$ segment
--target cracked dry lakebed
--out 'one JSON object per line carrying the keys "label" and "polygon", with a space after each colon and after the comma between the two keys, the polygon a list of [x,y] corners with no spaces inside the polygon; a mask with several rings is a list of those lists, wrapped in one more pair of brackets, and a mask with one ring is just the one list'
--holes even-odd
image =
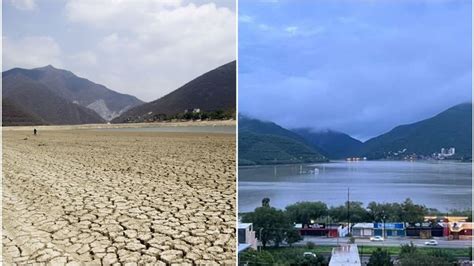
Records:
{"label": "cracked dry lakebed", "polygon": [[8,265],[22,265],[27,264],[48,265],[192,265],[235,264],[235,207],[236,197],[235,174],[235,134],[103,131],[87,130],[39,130],[39,135],[33,137],[31,129],[27,131],[3,129],[3,264]]}

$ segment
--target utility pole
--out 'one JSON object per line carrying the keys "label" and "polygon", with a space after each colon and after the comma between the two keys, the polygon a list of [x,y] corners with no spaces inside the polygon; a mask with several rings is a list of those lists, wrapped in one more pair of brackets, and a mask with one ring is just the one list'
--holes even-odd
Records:
{"label": "utility pole", "polygon": [[348,230],[349,234],[351,233],[350,220],[350,189],[348,186],[347,195],[347,214],[348,226]]}

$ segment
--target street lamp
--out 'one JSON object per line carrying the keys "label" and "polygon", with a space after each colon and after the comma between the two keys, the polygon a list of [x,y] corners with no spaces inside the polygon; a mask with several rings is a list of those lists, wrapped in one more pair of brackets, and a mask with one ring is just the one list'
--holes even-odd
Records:
{"label": "street lamp", "polygon": [[384,244],[385,246],[386,230],[385,226],[386,216],[384,212],[383,211],[382,214],[382,220],[383,224],[382,235]]}

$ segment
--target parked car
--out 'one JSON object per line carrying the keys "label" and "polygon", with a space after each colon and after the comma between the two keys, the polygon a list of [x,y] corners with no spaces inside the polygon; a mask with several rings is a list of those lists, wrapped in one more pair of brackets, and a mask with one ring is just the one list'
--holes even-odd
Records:
{"label": "parked car", "polygon": [[370,241],[384,241],[384,238],[380,236],[373,236],[375,237],[370,237]]}
{"label": "parked car", "polygon": [[315,253],[311,252],[304,252],[303,255],[305,257],[312,257],[316,258],[317,257]]}
{"label": "parked car", "polygon": [[425,245],[433,246],[437,246],[438,244],[438,242],[437,241],[433,239],[434,240],[430,240],[426,242],[425,241]]}

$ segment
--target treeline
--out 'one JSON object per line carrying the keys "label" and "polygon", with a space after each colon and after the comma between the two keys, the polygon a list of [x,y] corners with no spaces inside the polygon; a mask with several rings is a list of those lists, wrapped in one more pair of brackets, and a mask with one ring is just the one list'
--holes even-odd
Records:
{"label": "treeline", "polygon": [[178,121],[184,120],[188,121],[203,120],[220,120],[235,119],[235,111],[231,110],[217,110],[213,111],[191,112],[193,111],[180,113],[174,115],[158,114],[151,115],[143,119],[147,122],[156,122],[167,121],[180,120]]}
{"label": "treeline", "polygon": [[262,200],[262,207],[258,207],[252,212],[242,214],[241,221],[245,223],[252,223],[257,237],[265,248],[270,242],[277,246],[284,242],[290,245],[300,240],[299,236],[294,228],[294,224],[329,223],[337,223],[382,222],[404,222],[411,225],[424,222],[424,217],[428,215],[445,215],[468,216],[468,221],[472,221],[472,215],[471,210],[460,211],[454,210],[447,213],[443,213],[433,208],[428,208],[424,205],[416,204],[409,198],[401,203],[382,203],[370,202],[365,208],[362,202],[347,202],[343,205],[332,207],[328,207],[324,202],[300,202],[287,206],[283,211],[270,206],[270,199],[266,198]]}
{"label": "treeline", "polygon": [[[458,260],[455,256],[448,252],[442,249],[432,249],[427,252],[421,252],[413,243],[401,245],[400,251],[398,255],[398,261],[397,265],[407,266],[424,265],[434,265],[447,266],[458,265]],[[377,266],[381,265],[386,266],[390,266],[395,265],[394,261],[387,250],[378,247],[375,251],[373,251],[369,259],[368,266]],[[471,261],[472,259],[472,249],[469,249],[469,255]]]}
{"label": "treeline", "polygon": [[[426,248],[421,249],[416,247],[413,243],[408,244],[403,244],[395,250],[386,248],[378,247],[373,250],[370,254],[369,260],[367,266],[391,266],[395,265],[408,266],[429,265],[450,266],[459,265],[459,258],[452,251],[440,249]],[[332,256],[323,256],[312,242],[308,242],[305,247],[295,248],[268,248],[263,250],[257,251],[252,250],[239,254],[239,265],[304,265],[327,266]],[[468,248],[467,255],[472,261],[472,248]],[[304,252],[311,252],[317,256],[304,256]]]}

